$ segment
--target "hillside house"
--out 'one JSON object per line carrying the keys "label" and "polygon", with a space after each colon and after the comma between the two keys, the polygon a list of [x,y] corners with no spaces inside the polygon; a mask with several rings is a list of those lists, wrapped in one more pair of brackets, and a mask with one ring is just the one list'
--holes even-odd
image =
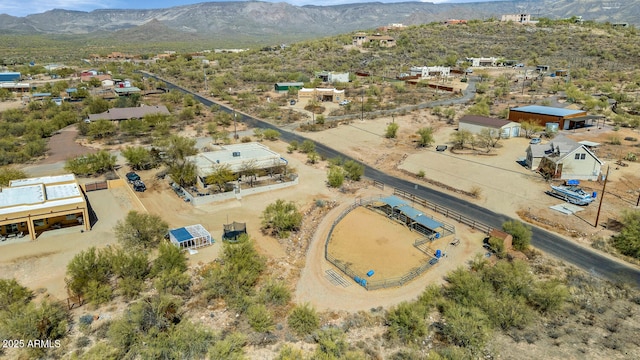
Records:
{"label": "hillside house", "polygon": [[310,100],[317,100],[323,102],[329,102],[338,103],[345,99],[345,90],[338,90],[334,88],[317,88],[311,89],[307,88],[303,88],[298,91],[298,101],[302,101],[303,99]]}
{"label": "hillside house", "polygon": [[470,63],[472,67],[494,67],[498,65],[497,60],[498,62],[498,59],[494,57],[481,57],[479,58],[466,58],[465,60]]}
{"label": "hillside house", "polygon": [[397,45],[394,38],[390,36],[386,35],[377,34],[371,35],[365,35],[367,33],[359,32],[352,36],[352,45],[360,47],[364,46],[370,43],[377,43],[378,46],[383,47],[393,47]]}
{"label": "hillside house", "polygon": [[502,15],[501,20],[503,22],[508,22],[527,23],[531,23],[531,14],[504,14],[506,15]]}
{"label": "hillside house", "polygon": [[526,163],[527,167],[533,170],[537,170],[543,174],[555,179],[597,180],[601,173],[601,169],[603,162],[586,146],[560,135],[546,144],[533,144],[528,147],[526,151]]}
{"label": "hillside house", "polygon": [[317,72],[315,73],[315,77],[320,79],[324,82],[331,83],[341,82],[345,83],[349,82],[349,72],[341,73],[337,73],[325,71],[320,71],[322,72]]}
{"label": "hillside house", "polygon": [[423,79],[427,79],[435,77],[449,77],[451,72],[451,68],[442,66],[435,66],[429,67],[426,66],[422,67],[410,67],[410,76],[418,76]]}

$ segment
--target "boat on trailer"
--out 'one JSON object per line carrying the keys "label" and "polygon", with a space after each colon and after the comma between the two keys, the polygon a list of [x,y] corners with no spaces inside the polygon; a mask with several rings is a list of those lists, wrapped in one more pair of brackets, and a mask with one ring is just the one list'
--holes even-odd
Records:
{"label": "boat on trailer", "polygon": [[547,190],[547,194],[564,200],[572,204],[579,205],[587,205],[592,202],[596,199],[596,193],[589,193],[585,191],[579,187],[575,185],[557,186],[551,185],[552,190],[548,191]]}

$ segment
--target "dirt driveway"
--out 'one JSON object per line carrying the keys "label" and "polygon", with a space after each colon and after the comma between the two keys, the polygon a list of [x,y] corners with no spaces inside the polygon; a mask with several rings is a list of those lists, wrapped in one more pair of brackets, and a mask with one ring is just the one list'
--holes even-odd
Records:
{"label": "dirt driveway", "polygon": [[78,131],[75,125],[70,125],[52,136],[48,142],[48,150],[46,158],[38,163],[43,164],[52,164],[82,155],[98,152],[94,149],[83,146],[76,142],[76,138],[78,135]]}

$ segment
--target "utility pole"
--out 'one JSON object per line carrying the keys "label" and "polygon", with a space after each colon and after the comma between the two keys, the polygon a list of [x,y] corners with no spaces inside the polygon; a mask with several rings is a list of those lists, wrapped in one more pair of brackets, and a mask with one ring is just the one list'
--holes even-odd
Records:
{"label": "utility pole", "polygon": [[361,91],[361,121],[364,122],[364,87]]}
{"label": "utility pole", "polygon": [[607,170],[605,177],[605,180],[603,186],[602,192],[599,205],[595,222],[594,227],[598,228],[597,227],[599,219],[601,208],[603,200],[609,173],[609,167],[608,165]]}
{"label": "utility pole", "polygon": [[236,120],[237,114],[234,109],[234,139],[238,140],[237,139],[239,138],[237,132]]}

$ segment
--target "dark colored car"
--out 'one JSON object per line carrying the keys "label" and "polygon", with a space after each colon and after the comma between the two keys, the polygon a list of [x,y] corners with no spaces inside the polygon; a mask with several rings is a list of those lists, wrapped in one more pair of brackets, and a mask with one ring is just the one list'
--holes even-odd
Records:
{"label": "dark colored car", "polygon": [[132,183],[140,180],[140,176],[134,172],[130,172],[126,174],[126,179],[127,177],[128,182]]}
{"label": "dark colored car", "polygon": [[137,180],[133,182],[133,189],[138,192],[143,192],[146,190],[146,186],[141,180]]}

